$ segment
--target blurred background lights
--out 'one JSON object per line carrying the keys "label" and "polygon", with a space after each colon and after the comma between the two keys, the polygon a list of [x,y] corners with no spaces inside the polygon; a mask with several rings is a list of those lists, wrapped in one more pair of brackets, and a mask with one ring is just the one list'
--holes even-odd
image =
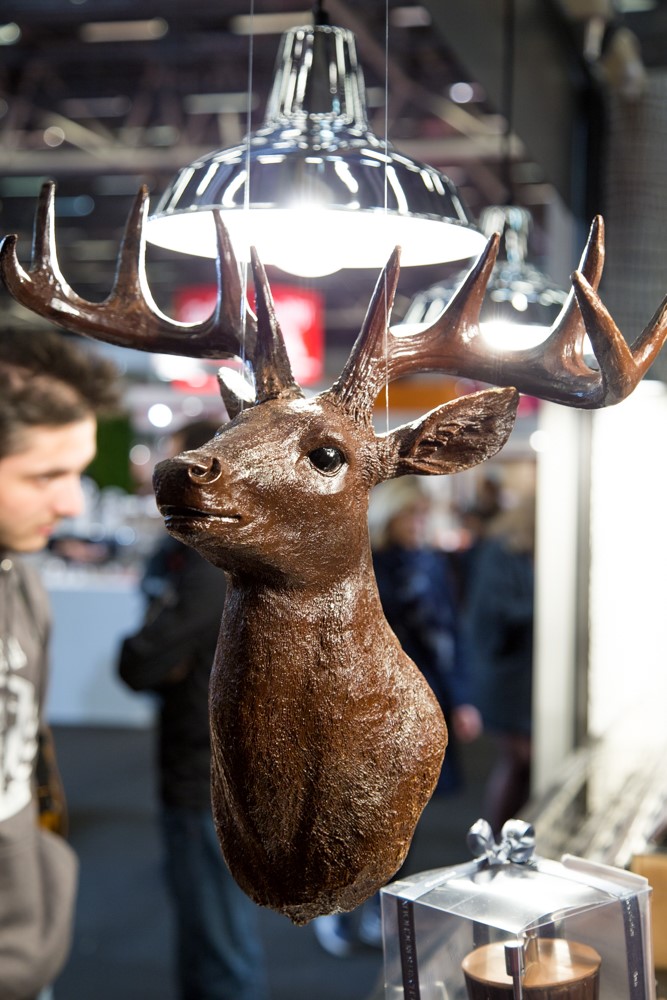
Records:
{"label": "blurred background lights", "polygon": [[529,436],[529,443],[531,448],[537,453],[543,453],[548,450],[549,440],[549,433],[543,430],[536,430]]}
{"label": "blurred background lights", "polygon": [[149,463],[151,459],[151,449],[146,445],[140,443],[133,446],[130,450],[130,459],[133,464],[138,465],[145,465]]}
{"label": "blurred background lights", "polygon": [[493,320],[479,324],[482,339],[490,346],[500,352],[509,352],[532,348],[544,342],[550,331],[543,326],[526,324],[519,325],[509,320]]}
{"label": "blurred background lights", "polygon": [[18,25],[12,21],[8,23],[0,24],[0,45],[11,45],[17,43],[21,37],[21,31]]}
{"label": "blurred background lights", "polygon": [[204,404],[201,398],[196,396],[188,396],[184,398],[182,405],[183,412],[187,417],[192,418],[201,415],[204,410]]}
{"label": "blurred background lights", "polygon": [[63,129],[58,126],[49,126],[44,131],[43,135],[44,143],[51,148],[59,147],[65,140],[65,133]]}
{"label": "blurred background lights", "polygon": [[406,5],[393,8],[389,15],[390,24],[394,27],[408,28],[411,27],[427,27],[431,25],[432,21],[431,15],[428,9],[422,5]]}
{"label": "blurred background lights", "polygon": [[69,218],[83,217],[91,214],[95,207],[95,201],[90,195],[79,195],[72,197],[56,197],[56,210],[60,217]]}
{"label": "blurred background lights", "polygon": [[169,29],[168,23],[164,18],[159,17],[141,20],[88,22],[82,25],[79,30],[79,36],[84,43],[132,42],[143,42],[157,40],[166,35]]}
{"label": "blurred background lights", "polygon": [[195,387],[206,384],[207,375],[200,359],[158,354],[151,357],[152,366],[158,378],[164,381],[177,381],[186,382]]}
{"label": "blurred background lights", "polygon": [[157,403],[150,406],[147,413],[148,421],[154,426],[160,428],[168,427],[173,422],[173,413],[170,407],[163,403]]}
{"label": "blurred background lights", "polygon": [[470,103],[474,98],[474,90],[471,84],[466,82],[457,82],[452,84],[449,91],[449,96],[453,102],[460,104]]}

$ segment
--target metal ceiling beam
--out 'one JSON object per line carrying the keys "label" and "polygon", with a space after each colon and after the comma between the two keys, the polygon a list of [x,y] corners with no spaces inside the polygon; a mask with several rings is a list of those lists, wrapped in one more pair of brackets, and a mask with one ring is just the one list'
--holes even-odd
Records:
{"label": "metal ceiling beam", "polygon": [[[59,147],[54,150],[37,151],[33,150],[0,149],[0,173],[33,176],[49,175],[66,176],[78,174],[85,177],[102,173],[161,174],[172,172],[211,152],[211,147],[179,145],[171,147],[147,148],[144,144],[131,148],[114,145],[106,145],[90,151]],[[499,160],[500,154],[497,137],[479,136],[474,139],[453,137],[436,139],[402,139],[400,143],[401,152],[414,159],[436,165],[471,162],[481,158],[487,161]],[[522,151],[521,144],[516,140],[512,148],[518,156]]]}

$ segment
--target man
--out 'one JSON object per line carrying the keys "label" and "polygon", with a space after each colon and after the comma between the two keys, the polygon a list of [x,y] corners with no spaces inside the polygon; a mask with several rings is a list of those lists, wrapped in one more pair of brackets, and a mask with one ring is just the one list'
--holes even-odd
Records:
{"label": "man", "polygon": [[[121,678],[134,690],[156,692],[160,705],[158,733],[159,792],[162,805],[161,820],[167,881],[176,919],[176,967],[179,1000],[268,1000],[268,984],[256,905],[242,892],[227,869],[216,837],[210,802],[210,749],[208,707],[208,688],[225,596],[225,575],[192,549],[166,535],[147,565],[143,588],[149,601],[145,624],[134,634],[127,637],[122,645],[119,666]],[[175,437],[173,454],[198,447],[213,436],[218,426],[204,420],[188,425]]]}
{"label": "man", "polygon": [[95,454],[96,413],[116,404],[115,370],[109,363],[75,346],[71,340],[58,332],[6,332],[0,335],[0,996],[5,1000],[33,1000],[58,974],[68,954],[75,897],[77,869],[75,856],[64,840],[39,825],[36,773],[39,743],[48,731],[42,717],[47,680],[47,658],[50,621],[48,602],[34,571],[22,562],[20,555],[42,551],[61,519],[79,514],[83,504],[80,477]]}

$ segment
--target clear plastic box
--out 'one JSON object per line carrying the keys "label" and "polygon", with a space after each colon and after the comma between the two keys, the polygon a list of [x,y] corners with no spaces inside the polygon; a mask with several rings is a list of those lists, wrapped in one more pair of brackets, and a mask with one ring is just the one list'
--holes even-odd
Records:
{"label": "clear plastic box", "polygon": [[648,880],[634,874],[567,855],[559,862],[540,858],[534,852],[534,835],[529,825],[515,820],[504,825],[499,844],[494,841],[488,824],[478,820],[467,837],[476,859],[464,864],[422,873],[396,881],[381,890],[386,1000],[561,1000],[655,1000],[655,979],[651,950]]}

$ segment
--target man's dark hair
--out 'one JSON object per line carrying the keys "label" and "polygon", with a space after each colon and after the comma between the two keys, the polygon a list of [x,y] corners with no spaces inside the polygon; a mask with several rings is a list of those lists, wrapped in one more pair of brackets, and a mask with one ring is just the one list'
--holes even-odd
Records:
{"label": "man's dark hair", "polygon": [[53,330],[10,330],[0,331],[0,458],[20,450],[23,433],[31,428],[40,426],[59,427],[82,420],[87,417],[116,410],[119,402],[119,388],[116,368],[111,362],[78,344],[70,337]]}

